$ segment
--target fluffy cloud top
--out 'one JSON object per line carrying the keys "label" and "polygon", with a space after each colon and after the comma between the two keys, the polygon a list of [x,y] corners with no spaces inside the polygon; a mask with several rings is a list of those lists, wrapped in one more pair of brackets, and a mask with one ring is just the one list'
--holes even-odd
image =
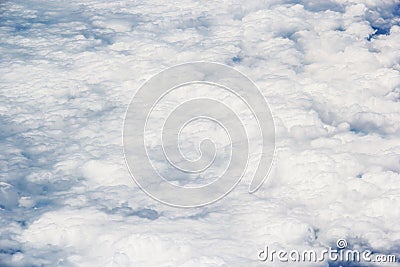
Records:
{"label": "fluffy cloud top", "polygon": [[[186,0],[173,3],[162,1],[17,1],[1,2],[0,40],[0,266],[258,266],[257,252],[266,245],[278,248],[316,248],[333,247],[338,238],[346,238],[351,246],[383,253],[399,254],[400,240],[400,57],[400,6],[397,0],[359,0],[315,1],[300,0],[242,1],[201,1]],[[196,60],[206,60],[228,64],[249,76],[267,97],[275,120],[277,153],[274,167],[267,183],[254,195],[247,194],[247,184],[241,184],[226,198],[210,206],[194,209],[178,209],[167,207],[147,197],[131,180],[122,155],[121,130],[124,113],[135,90],[148,78],[171,65]]]}

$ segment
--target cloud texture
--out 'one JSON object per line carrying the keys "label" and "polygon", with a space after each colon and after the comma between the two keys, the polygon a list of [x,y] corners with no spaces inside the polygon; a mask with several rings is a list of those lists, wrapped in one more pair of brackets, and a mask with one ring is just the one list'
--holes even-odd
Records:
{"label": "cloud texture", "polygon": [[[396,0],[336,1],[277,0],[265,1],[201,1],[185,0],[176,2],[156,1],[16,1],[0,2],[0,176],[0,266],[258,266],[257,252],[266,245],[276,248],[332,248],[338,238],[346,238],[351,246],[383,253],[400,254],[400,5]],[[121,131],[125,111],[134,92],[147,79],[170,65],[197,60],[205,60],[228,64],[249,76],[258,86],[269,102],[276,125],[276,158],[270,177],[256,194],[247,195],[247,184],[243,183],[224,199],[210,206],[194,209],[176,209],[161,204],[147,197],[133,182],[126,168],[122,152]]]}

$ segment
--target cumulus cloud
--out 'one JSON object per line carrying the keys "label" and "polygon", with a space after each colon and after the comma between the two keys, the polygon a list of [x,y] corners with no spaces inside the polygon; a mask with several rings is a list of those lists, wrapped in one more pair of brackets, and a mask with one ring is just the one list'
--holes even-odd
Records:
{"label": "cumulus cloud", "polygon": [[[257,252],[266,245],[288,249],[333,247],[338,238],[346,238],[351,246],[383,253],[399,254],[400,238],[399,212],[400,200],[400,54],[400,5],[396,0],[344,1],[273,0],[269,1],[223,1],[203,2],[186,0],[171,4],[164,1],[106,1],[102,0],[55,2],[18,0],[1,2],[0,37],[0,180],[0,266],[258,266]],[[144,81],[165,68],[181,62],[205,60],[228,64],[249,76],[258,86],[269,102],[276,126],[276,159],[268,181],[255,194],[247,195],[247,184],[241,184],[224,199],[207,207],[192,209],[176,209],[161,204],[147,197],[133,182],[125,165],[121,139],[122,123],[130,98]]]}

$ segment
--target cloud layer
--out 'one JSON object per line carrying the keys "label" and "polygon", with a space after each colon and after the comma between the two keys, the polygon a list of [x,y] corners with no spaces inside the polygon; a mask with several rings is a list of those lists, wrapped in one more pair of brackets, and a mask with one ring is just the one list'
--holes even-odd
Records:
{"label": "cloud layer", "polygon": [[[399,254],[400,240],[400,144],[400,6],[398,1],[308,1],[294,0],[210,2],[187,0],[171,3],[163,1],[97,1],[80,2],[7,1],[0,4],[0,145],[0,266],[258,266],[257,252],[266,245],[278,248],[321,248],[335,246],[337,238],[346,238],[351,246],[383,253]],[[147,197],[133,182],[125,165],[122,151],[121,132],[124,113],[135,90],[149,77],[172,65],[198,59],[228,64],[249,76],[258,86],[269,102],[276,125],[276,159],[269,181],[255,194],[247,195],[247,184],[243,183],[224,199],[210,206],[194,209],[175,209],[161,204]]]}

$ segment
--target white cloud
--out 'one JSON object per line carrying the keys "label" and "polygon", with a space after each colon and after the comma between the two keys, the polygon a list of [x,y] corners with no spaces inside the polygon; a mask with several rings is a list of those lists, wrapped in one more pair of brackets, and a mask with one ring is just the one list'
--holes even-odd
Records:
{"label": "white cloud", "polygon": [[[399,64],[400,22],[398,1],[288,1],[202,2],[187,0],[178,3],[94,0],[62,2],[18,1],[1,3],[0,38],[0,145],[0,265],[5,266],[173,266],[257,266],[257,252],[268,244],[281,248],[333,247],[337,238],[347,238],[351,245],[386,253],[397,253],[400,245],[399,207],[400,203],[400,145]],[[125,110],[133,93],[148,78],[170,65],[197,60],[207,60],[229,64],[246,74],[258,85],[269,101],[277,128],[277,157],[270,177],[256,194],[247,195],[247,185],[242,184],[224,199],[208,207],[184,210],[167,207],[147,197],[131,180],[122,155],[121,130]]]}

